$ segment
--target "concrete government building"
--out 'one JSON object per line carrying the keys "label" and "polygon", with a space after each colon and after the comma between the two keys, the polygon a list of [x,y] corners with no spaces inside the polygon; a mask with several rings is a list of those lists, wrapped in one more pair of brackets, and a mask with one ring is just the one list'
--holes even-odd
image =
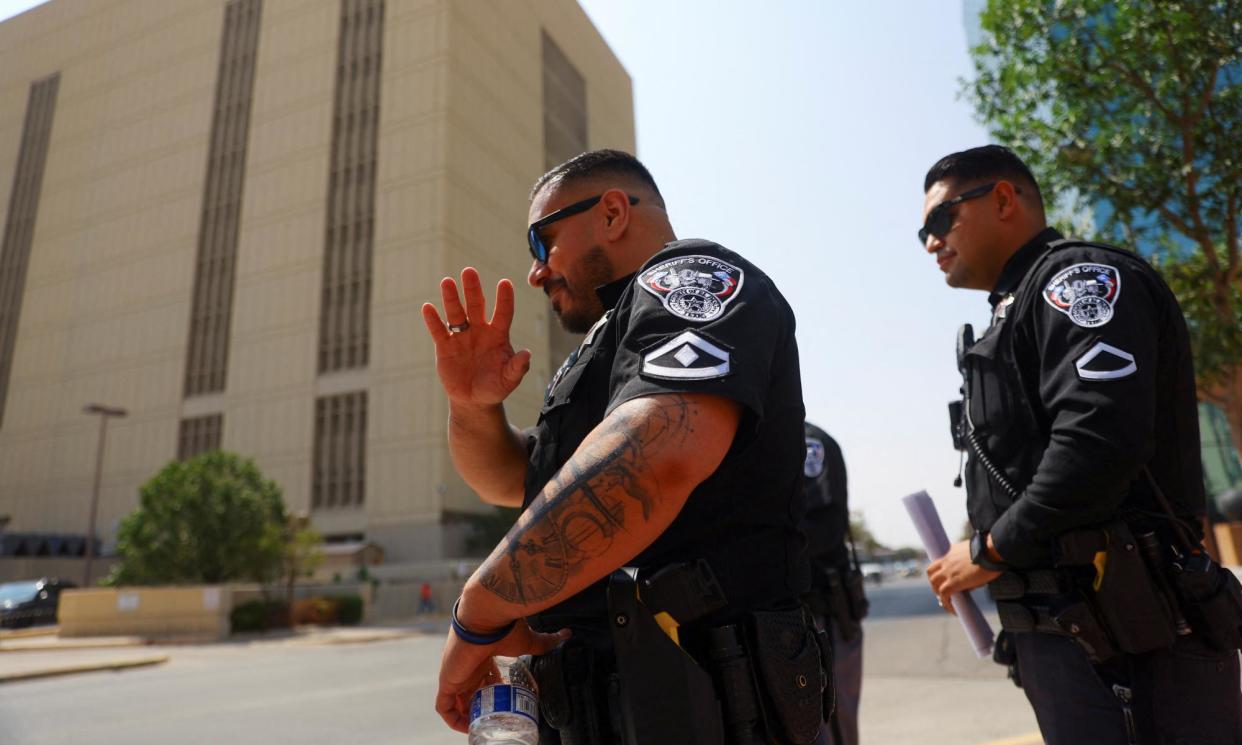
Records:
{"label": "concrete government building", "polygon": [[631,80],[575,0],[54,0],[0,24],[0,524],[8,554],[43,535],[40,552],[80,554],[94,479],[101,420],[82,411],[93,402],[128,411],[108,423],[96,534],[107,552],[121,518],[136,507],[138,487],[166,463],[219,447],[250,457],[282,487],[289,509],[308,512],[327,540],[376,542],[397,563],[460,556],[471,516],[485,509],[454,472],[444,439],[447,410],[419,307],[439,297],[438,280],[468,264],[478,267],[488,287],[505,275],[519,286],[513,344],[534,350],[532,370],[507,407],[513,422],[533,425],[547,380],[576,341],[562,332],[543,295],[524,285],[530,260],[525,241],[529,187],[545,169],[588,148],[635,148]]}

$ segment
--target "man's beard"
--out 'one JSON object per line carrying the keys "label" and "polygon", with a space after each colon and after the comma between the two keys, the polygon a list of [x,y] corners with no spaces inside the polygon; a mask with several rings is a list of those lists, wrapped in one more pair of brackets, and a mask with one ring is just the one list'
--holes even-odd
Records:
{"label": "man's beard", "polygon": [[614,278],[614,268],[602,247],[595,246],[587,250],[581,261],[579,276],[571,286],[564,278],[543,285],[545,293],[550,294],[558,285],[564,288],[563,296],[567,296],[570,307],[558,310],[554,304],[554,310],[557,314],[563,328],[570,333],[585,334],[604,313],[603,307],[594,289],[608,283]]}

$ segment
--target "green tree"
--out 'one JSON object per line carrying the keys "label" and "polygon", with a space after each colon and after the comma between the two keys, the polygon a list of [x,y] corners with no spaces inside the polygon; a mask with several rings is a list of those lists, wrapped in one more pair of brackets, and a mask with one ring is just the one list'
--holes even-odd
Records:
{"label": "green tree", "polygon": [[1028,162],[1065,216],[1095,213],[1103,218],[1087,236],[1153,252],[1153,259],[1179,297],[1191,331],[1201,395],[1229,412],[1236,442],[1242,443],[1242,267],[1239,260],[1239,214],[1242,202],[1242,4],[1234,0],[990,0],[981,17],[983,42],[973,50],[977,78],[965,86],[978,114],[997,140],[1010,146]]}
{"label": "green tree", "polygon": [[112,585],[138,584],[147,585],[241,581],[269,582],[280,575],[286,555],[288,521],[279,486],[263,477],[253,462],[228,452],[212,451],[183,462],[171,462],[140,488],[140,506],[123,520],[118,533],[118,552],[120,559],[108,581]]}
{"label": "green tree", "polygon": [[321,535],[311,524],[309,516],[304,514],[288,515],[283,531],[283,548],[281,558],[280,574],[285,586],[285,600],[288,607],[293,607],[297,579],[311,577],[324,560]]}
{"label": "green tree", "polygon": [[851,511],[849,520],[850,532],[859,553],[866,556],[871,557],[876,555],[877,549],[885,553],[889,549],[878,541],[866,525],[863,513]]}

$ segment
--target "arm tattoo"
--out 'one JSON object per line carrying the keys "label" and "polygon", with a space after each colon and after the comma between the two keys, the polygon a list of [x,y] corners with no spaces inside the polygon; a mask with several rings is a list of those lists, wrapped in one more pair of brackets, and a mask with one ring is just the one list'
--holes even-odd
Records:
{"label": "arm tattoo", "polygon": [[[605,428],[590,446],[579,449],[548,484],[481,568],[480,579],[482,586],[509,603],[526,604],[539,602],[559,592],[587,561],[607,551],[618,533],[625,531],[627,518],[649,521],[659,493],[659,484],[652,481],[650,458],[668,449],[683,446],[693,433],[692,420],[698,409],[681,395],[670,394],[659,397],[654,410],[649,406],[641,413],[615,414],[604,421]],[[632,514],[635,501],[640,508],[640,515]]]}

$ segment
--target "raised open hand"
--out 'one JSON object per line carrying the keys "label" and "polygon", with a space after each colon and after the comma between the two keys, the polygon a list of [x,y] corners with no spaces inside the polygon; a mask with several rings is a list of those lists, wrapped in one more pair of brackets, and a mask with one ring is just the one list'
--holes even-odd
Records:
{"label": "raised open hand", "polygon": [[468,266],[461,273],[461,296],[454,280],[446,276],[440,283],[445,316],[443,320],[433,303],[425,303],[422,308],[424,321],[435,344],[437,372],[448,397],[453,403],[480,406],[499,404],[515,389],[529,369],[531,357],[530,350],[514,351],[509,336],[514,310],[514,288],[508,278],[498,281],[492,319],[487,321],[484,296],[478,271]]}

